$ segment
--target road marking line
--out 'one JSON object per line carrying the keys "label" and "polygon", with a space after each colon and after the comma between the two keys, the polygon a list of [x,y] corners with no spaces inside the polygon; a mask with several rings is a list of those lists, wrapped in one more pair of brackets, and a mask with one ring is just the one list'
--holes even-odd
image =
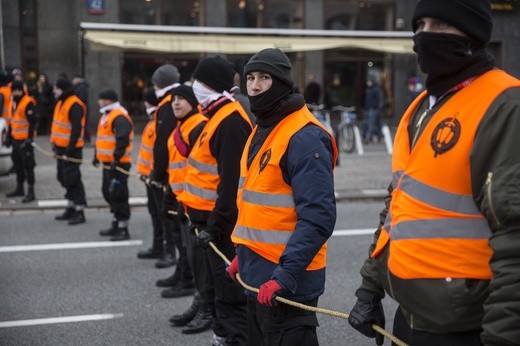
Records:
{"label": "road marking line", "polygon": [[35,245],[4,246],[0,246],[0,253],[5,252],[16,252],[29,251],[52,250],[72,249],[89,248],[114,247],[129,246],[139,246],[143,244],[143,240],[131,240],[129,241],[122,241],[114,242],[110,241],[100,242],[92,242],[70,243],[43,244]]}
{"label": "road marking line", "polygon": [[375,233],[375,228],[370,228],[372,229],[359,229],[339,230],[334,230],[332,236],[343,236],[362,235],[370,235]]}
{"label": "road marking line", "polygon": [[373,196],[385,195],[389,193],[388,192],[386,189],[361,189],[361,191],[364,195]]}
{"label": "road marking line", "polygon": [[[37,203],[38,207],[42,208],[59,207],[67,207],[68,203],[69,202],[65,199],[53,199],[49,200],[38,200]],[[147,197],[129,197],[129,204],[132,205],[145,205],[147,202]]]}
{"label": "road marking line", "polygon": [[0,322],[0,328],[17,327],[29,326],[49,324],[68,323],[101,320],[114,319],[123,317],[123,313],[117,313],[115,314],[103,314],[83,315],[75,316],[59,317],[36,319],[28,320],[24,320],[10,321]]}

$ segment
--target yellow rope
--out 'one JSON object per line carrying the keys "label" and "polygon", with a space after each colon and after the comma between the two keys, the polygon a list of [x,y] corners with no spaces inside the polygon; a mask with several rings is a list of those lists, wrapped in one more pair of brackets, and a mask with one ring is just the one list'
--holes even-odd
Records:
{"label": "yellow rope", "polygon": [[[280,302],[305,310],[337,317],[348,320],[349,314],[327,309],[305,305],[276,295],[275,299]],[[38,151],[47,156],[62,160],[80,164],[85,162],[84,160],[57,155],[54,153],[44,149],[33,141],[32,144]],[[406,343],[399,339],[389,332],[374,323],[372,327],[375,331],[387,337],[398,346],[408,346]],[[216,246],[212,241],[208,244],[215,252],[227,265],[230,265],[230,261]],[[258,293],[260,289],[250,286],[242,280],[239,274],[237,273],[236,278],[243,287],[252,292]],[[137,176],[137,174],[131,172],[123,169],[120,167],[116,167],[117,170],[130,176]],[[99,165],[104,169],[111,169],[111,167],[106,165]],[[177,215],[177,211],[169,211],[167,212],[173,215]],[[198,237],[199,232],[196,228],[195,232]]]}
{"label": "yellow rope", "polygon": [[[296,302],[276,295],[275,299],[280,302],[305,310],[337,317],[344,319],[348,319],[349,314],[323,308],[310,306]],[[389,332],[377,325],[373,323],[372,327],[375,331],[387,337],[398,346],[408,346],[406,343],[399,339]],[[210,242],[209,245],[222,260],[229,266],[231,262],[227,258],[216,246],[213,242]],[[253,292],[258,293],[259,289],[251,286],[244,282],[241,278],[239,274],[237,273],[236,277],[240,284],[245,288]],[[195,228],[195,232],[197,236],[199,232]]]}
{"label": "yellow rope", "polygon": [[[67,161],[74,163],[82,164],[83,163],[88,164],[88,162],[84,160],[68,157],[64,155],[58,155],[53,152],[44,149],[35,142],[32,142],[33,147],[34,147],[42,154],[55,159]],[[137,176],[137,174],[133,173],[118,166],[116,166],[116,170],[120,172],[129,176]],[[111,166],[100,164],[99,166],[100,168],[110,170]]]}

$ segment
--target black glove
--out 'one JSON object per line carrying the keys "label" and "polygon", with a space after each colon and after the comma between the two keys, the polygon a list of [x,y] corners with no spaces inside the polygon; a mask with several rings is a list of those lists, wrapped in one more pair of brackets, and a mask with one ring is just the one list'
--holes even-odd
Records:
{"label": "black glove", "polygon": [[371,324],[375,324],[383,328],[385,327],[385,317],[380,295],[367,290],[359,289],[356,292],[357,300],[349,316],[348,321],[351,326],[366,336],[371,338],[375,337],[377,345],[383,345],[384,340],[384,336],[373,329]]}
{"label": "black glove", "polygon": [[112,179],[121,180],[119,181],[124,180],[125,176],[125,174],[119,170],[117,169],[121,166],[119,166],[119,161],[116,160],[112,162],[110,168],[110,172]]}
{"label": "black glove", "polygon": [[178,204],[179,204],[173,193],[171,190],[172,189],[168,189],[164,192],[163,197],[163,213],[167,218],[171,219],[175,219],[177,216],[178,208]]}
{"label": "black glove", "polygon": [[209,244],[210,242],[215,243],[218,239],[218,233],[209,229],[210,228],[204,228],[199,234],[197,238],[198,245],[202,248],[206,249],[210,246]]}
{"label": "black glove", "polygon": [[64,155],[70,158],[73,158],[75,153],[75,148],[73,147],[67,147],[65,150]]}
{"label": "black glove", "polygon": [[29,148],[33,149],[32,142],[33,144],[33,140],[32,138],[28,138],[24,140],[21,146],[23,148],[27,150]]}
{"label": "black glove", "polygon": [[98,160],[96,156],[94,156],[92,161],[92,165],[97,168],[100,166],[100,161]]}

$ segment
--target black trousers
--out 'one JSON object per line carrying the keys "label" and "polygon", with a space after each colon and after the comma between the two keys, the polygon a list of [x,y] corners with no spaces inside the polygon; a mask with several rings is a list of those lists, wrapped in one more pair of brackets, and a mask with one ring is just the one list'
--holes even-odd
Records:
{"label": "black trousers", "polygon": [[195,286],[204,302],[209,306],[213,305],[213,302],[208,302],[208,295],[214,297],[214,290],[213,281],[210,276],[206,263],[204,250],[198,245],[196,236],[185,224],[181,224],[181,234],[183,243],[186,246],[188,263],[191,270]]}
{"label": "black trousers", "polygon": [[11,156],[16,174],[17,182],[18,185],[22,185],[26,180],[29,185],[34,185],[35,181],[34,168],[36,164],[34,157],[34,149],[30,143],[24,144],[24,140],[16,140],[12,139],[12,145],[13,149],[12,150]]}
{"label": "black trousers", "polygon": [[149,213],[151,217],[152,223],[153,239],[152,248],[156,251],[163,251],[163,234],[162,223],[159,217],[160,211],[160,206],[157,205],[154,197],[152,187],[146,185],[147,201],[147,208]]}
{"label": "black trousers", "polygon": [[[401,308],[399,307],[396,312],[394,320],[393,334],[398,338],[411,346],[436,346],[440,345],[445,346],[479,346],[483,345],[480,339],[481,330],[468,331],[464,332],[439,334],[413,330],[409,327]],[[396,345],[393,342],[392,345]]]}
{"label": "black trousers", "polygon": [[[257,302],[256,296],[249,296],[247,300],[248,316],[248,327],[249,345],[254,346],[298,346],[302,345],[307,346],[319,345],[316,331],[318,324],[316,313],[281,303],[273,307],[265,306]],[[319,299],[301,303],[316,307]]]}
{"label": "black trousers", "polygon": [[[86,199],[84,186],[81,179],[80,164],[68,161],[57,159],[57,179],[66,190],[65,197],[68,201],[73,201],[74,205],[86,205]],[[76,148],[70,157],[76,159],[82,159],[82,148]],[[56,147],[56,154],[61,156],[65,154],[65,147]]]}
{"label": "black trousers", "polygon": [[175,248],[181,246],[180,229],[180,224],[177,218],[173,219],[168,219],[163,211],[163,197],[164,193],[162,187],[151,187],[154,201],[156,207],[158,211],[158,219],[160,220],[163,233],[162,234],[162,238],[164,246],[164,251],[174,254],[175,252]]}
{"label": "black trousers", "polygon": [[[226,273],[226,265],[223,259],[218,256],[212,248],[204,249],[206,262],[214,288],[214,297],[209,296],[207,301],[213,301],[213,306],[210,305],[214,319],[214,326],[213,331],[217,336],[226,337],[226,345],[248,345],[247,328],[247,306],[246,297],[242,287],[234,282]],[[228,259],[232,259],[235,254],[234,247],[231,241],[230,237],[223,237],[214,244]]]}
{"label": "black trousers", "polygon": [[[124,174],[118,174],[118,184],[112,184],[112,172],[108,169],[102,169],[102,193],[105,200],[110,205],[110,210],[114,217],[118,221],[125,221],[130,219],[131,212],[129,204],[128,175]],[[120,167],[125,170],[130,170],[130,164],[119,164]],[[110,163],[104,162],[104,166],[110,166]],[[111,189],[111,184],[114,185]]]}

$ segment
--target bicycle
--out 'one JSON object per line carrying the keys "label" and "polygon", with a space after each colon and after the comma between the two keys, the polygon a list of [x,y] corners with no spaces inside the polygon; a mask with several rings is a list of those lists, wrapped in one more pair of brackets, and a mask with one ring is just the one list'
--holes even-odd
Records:
{"label": "bicycle", "polygon": [[331,112],[340,112],[340,122],[337,127],[337,134],[336,139],[338,147],[342,152],[351,153],[356,149],[355,130],[355,123],[357,116],[354,112],[356,108],[354,107],[347,107],[338,105],[331,108]]}
{"label": "bicycle", "polygon": [[331,124],[330,115],[328,111],[325,108],[324,104],[318,104],[320,105],[312,104],[307,104],[307,106],[311,112],[322,125],[334,136],[335,132]]}

